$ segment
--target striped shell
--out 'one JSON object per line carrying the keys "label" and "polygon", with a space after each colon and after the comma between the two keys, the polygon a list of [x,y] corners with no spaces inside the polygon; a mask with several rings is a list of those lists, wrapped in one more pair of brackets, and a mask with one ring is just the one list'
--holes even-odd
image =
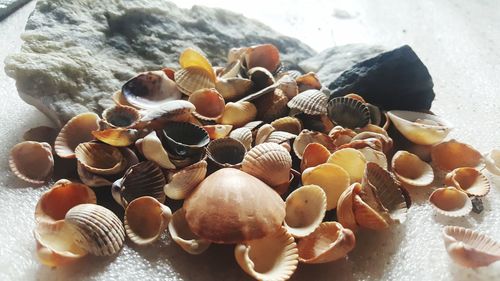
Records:
{"label": "striped shell", "polygon": [[340,97],[331,99],[328,103],[328,115],[332,122],[343,127],[352,129],[356,128],[360,128],[365,126],[370,123],[370,112],[365,104],[357,100],[350,98]]}
{"label": "striped shell", "polygon": [[211,74],[202,68],[196,67],[188,67],[175,72],[175,79],[178,89],[183,93],[189,96],[190,95],[197,90],[205,88],[215,88],[215,84],[211,77]]}
{"label": "striped shell", "polygon": [[292,98],[287,104],[290,109],[305,113],[311,115],[323,115],[327,114],[327,110],[328,98],[323,92],[318,90],[312,89],[313,90],[308,90],[301,93]]}
{"label": "striped shell", "polygon": [[92,173],[102,175],[111,175],[116,174],[122,171],[126,168],[127,162],[118,148],[105,144],[93,142],[86,142],[78,145],[75,150],[75,154],[77,159],[83,166],[87,170]]}
{"label": "striped shell", "polygon": [[238,128],[230,132],[229,137],[235,139],[239,141],[244,145],[247,150],[250,150],[252,146],[253,141],[253,137],[252,132],[250,129],[242,127],[243,128]]}
{"label": "striped shell", "polygon": [[207,162],[203,160],[196,163],[186,167],[179,171],[174,173],[171,177],[168,183],[164,187],[164,191],[167,196],[172,199],[176,200],[185,199],[196,186],[206,177],[207,171]]}
{"label": "striped shell", "polygon": [[289,181],[292,162],[291,156],[287,150],[280,145],[273,143],[264,143],[254,147],[246,154],[242,163],[242,171],[243,171],[260,179],[272,187],[274,187]]}
{"label": "striped shell", "polygon": [[217,168],[230,167],[237,168],[241,167],[241,163],[247,151],[244,145],[239,141],[235,139],[231,138],[223,138],[212,141],[207,147],[207,155],[209,160],[214,163]]}
{"label": "striped shell", "polygon": [[54,148],[57,155],[62,158],[75,158],[75,148],[81,143],[90,141],[94,139],[94,138],[91,132],[99,129],[99,122],[100,118],[97,114],[88,112],[77,115],[68,121],[59,133],[55,141]]}

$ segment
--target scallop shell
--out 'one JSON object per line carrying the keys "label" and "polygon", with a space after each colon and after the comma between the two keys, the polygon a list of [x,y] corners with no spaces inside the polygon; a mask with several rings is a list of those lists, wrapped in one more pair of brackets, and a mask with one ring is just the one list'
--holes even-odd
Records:
{"label": "scallop shell", "polygon": [[351,183],[360,182],[364,175],[367,161],[363,154],[357,150],[352,148],[343,148],[332,153],[326,162],[337,165],[341,167],[349,174]]}
{"label": "scallop shell", "polygon": [[210,160],[219,168],[228,167],[237,168],[241,167],[241,164],[246,153],[246,149],[244,145],[239,141],[235,139],[231,138],[224,138],[212,141],[207,147],[207,155]]}
{"label": "scallop shell", "polygon": [[472,209],[472,203],[470,199],[465,192],[459,190],[454,187],[446,187],[437,189],[429,196],[429,201],[437,211],[441,214],[452,217],[458,217],[467,215]]}
{"label": "scallop shell", "polygon": [[276,130],[277,131],[282,131],[297,135],[302,131],[302,125],[298,119],[294,117],[293,117],[288,116],[277,119],[270,123]]}
{"label": "scallop shell", "polygon": [[323,87],[322,86],[317,75],[312,72],[308,72],[310,73],[304,74],[296,78],[296,82],[299,90],[299,93],[303,93],[304,91],[311,90],[319,90]]}
{"label": "scallop shell", "polygon": [[204,150],[204,148],[210,141],[208,134],[202,127],[186,122],[170,122],[163,129],[163,135],[165,139],[165,148],[169,153],[179,157],[185,158],[201,154]]}
{"label": "scallop shell", "polygon": [[203,160],[196,163],[186,167],[179,171],[173,174],[169,182],[164,187],[164,191],[167,196],[172,199],[177,200],[185,199],[195,187],[205,179],[207,172],[207,162]]}
{"label": "scallop shell", "polygon": [[125,211],[124,222],[125,232],[132,242],[139,245],[145,245],[150,244],[156,241],[167,227],[172,215],[170,208],[162,204],[152,197],[144,196],[133,200],[129,203]]}
{"label": "scallop shell", "polygon": [[245,96],[252,91],[253,83],[250,79],[235,77],[233,78],[220,78],[215,82],[215,87],[220,94],[221,94],[225,101],[234,101],[239,99]]}
{"label": "scallop shell", "polygon": [[111,175],[116,174],[125,169],[127,164],[122,154],[118,148],[106,144],[91,142],[86,142],[78,145],[75,150],[76,159],[84,166],[84,168],[90,172],[101,175]]}
{"label": "scallop shell", "polygon": [[452,125],[447,121],[435,115],[425,113],[399,110],[392,110],[387,113],[392,123],[404,137],[416,144],[431,145],[439,143],[448,135],[452,128]]}
{"label": "scallop shell", "polygon": [[215,88],[215,80],[213,80],[211,76],[212,74],[203,68],[195,67],[187,67],[189,68],[184,68],[175,72],[175,79],[178,89],[183,93],[189,96],[190,95],[197,90],[205,88]]}
{"label": "scallop shell", "polygon": [[215,74],[212,66],[206,57],[197,51],[191,48],[186,48],[182,53],[179,58],[179,62],[180,66],[184,69],[193,67],[200,68],[207,72],[211,80],[211,81],[215,81]]}
{"label": "scallop shell", "polygon": [[91,132],[99,129],[99,117],[97,114],[88,112],[77,115],[68,121],[62,129],[55,140],[54,149],[57,155],[62,158],[75,158],[74,150],[80,143],[87,142],[93,140]]}
{"label": "scallop shell", "polygon": [[210,175],[202,182],[198,186],[184,202],[183,208],[186,212],[186,219],[191,230],[200,237],[216,243],[237,243],[262,238],[276,232],[280,228],[285,216],[285,204],[279,195],[267,185],[258,179],[237,169],[229,168],[223,168]]}
{"label": "scallop shell", "polygon": [[210,139],[213,140],[227,137],[231,131],[233,127],[232,125],[221,125],[218,124],[214,125],[206,125],[202,127],[206,130],[209,135]]}
{"label": "scallop shell", "polygon": [[275,78],[274,80],[273,74],[266,69],[262,67],[253,67],[247,71],[247,74],[249,78],[253,83],[254,87],[254,89],[259,90],[266,88],[269,86],[273,85],[275,82]]}
{"label": "scallop shell", "polygon": [[328,116],[332,122],[343,127],[354,129],[354,128],[363,127],[370,123],[370,112],[365,104],[357,100],[351,98],[341,97],[331,99],[328,103]]}
{"label": "scallop shell", "polygon": [[486,176],[477,169],[468,167],[458,168],[447,174],[444,183],[449,186],[453,186],[466,193],[470,196],[476,196],[480,197],[484,196],[488,194],[490,190],[490,184]]}
{"label": "scallop shell", "polygon": [[293,148],[294,152],[299,159],[302,159],[304,151],[307,145],[311,143],[317,143],[321,144],[327,148],[330,152],[335,150],[332,139],[326,135],[322,133],[305,129],[304,129],[296,138],[293,144]]}
{"label": "scallop shell", "polygon": [[354,93],[351,93],[346,95],[343,97],[350,98],[351,98],[359,101],[363,103],[367,103],[366,102],[363,97],[359,95]]}
{"label": "scallop shell", "polygon": [[229,137],[237,140],[241,142],[245,147],[247,151],[251,149],[253,140],[253,138],[251,130],[243,127],[244,128],[239,128],[232,131],[229,135]]}
{"label": "scallop shell", "polygon": [[248,102],[236,102],[238,103],[228,102],[225,107],[224,112],[221,118],[219,118],[218,123],[225,125],[232,125],[237,128],[242,126],[251,121],[255,120],[257,113],[257,108],[252,103]]}
{"label": "scallop shell", "polygon": [[296,96],[291,99],[287,104],[290,109],[305,113],[311,115],[327,115],[327,110],[328,98],[323,92],[318,90],[313,89],[302,92]]}
{"label": "scallop shell", "polygon": [[264,143],[256,146],[249,151],[245,156],[243,161],[241,170],[260,179],[261,180],[272,187],[274,187],[289,181],[290,174],[292,163],[291,157],[288,151],[280,145],[273,143]]}
{"label": "scallop shell", "polygon": [[134,129],[120,128],[113,128],[97,131],[92,131],[92,135],[98,140],[107,144],[117,147],[125,147],[130,145],[134,143],[138,139],[139,135],[139,131]]}
{"label": "scallop shell", "polygon": [[494,148],[484,157],[487,170],[491,173],[495,175],[500,176],[500,149]]}
{"label": "scallop shell", "polygon": [[270,281],[282,281],[287,280],[292,276],[296,269],[298,264],[298,254],[297,245],[292,236],[282,227],[279,231],[261,239],[248,241],[243,244],[236,245],[235,250],[235,256],[236,260],[242,269],[248,274],[257,280]]}
{"label": "scallop shell", "polygon": [[284,225],[288,232],[295,237],[305,237],[314,231],[321,223],[324,217],[327,206],[327,196],[321,187],[314,185],[304,185],[291,193],[287,198],[285,202],[286,206],[286,215],[284,221]]}
{"label": "scallop shell", "polygon": [[354,196],[358,195],[361,191],[362,187],[360,183],[354,183],[344,191],[339,198],[337,205],[337,219],[340,224],[344,227],[349,229],[353,231],[356,231],[358,227],[356,220],[355,214],[353,208],[354,200]]}
{"label": "scallop shell", "polygon": [[326,163],[330,155],[330,153],[326,147],[319,143],[309,143],[304,150],[303,155],[301,162],[301,172],[302,172],[308,168],[313,167],[315,167],[321,164]]}
{"label": "scallop shell", "polygon": [[256,67],[262,67],[269,71],[269,72],[274,73],[279,67],[281,63],[280,60],[279,50],[275,46],[271,44],[264,44],[260,45],[256,45],[249,48],[245,51],[244,56],[245,66],[249,69]]}
{"label": "scallop shell", "polygon": [[274,127],[269,124],[265,124],[258,128],[255,139],[255,143],[256,145],[264,143],[267,140],[271,133],[275,131]]}
{"label": "scallop shell", "polygon": [[167,152],[164,148],[156,132],[154,130],[142,139],[140,141],[141,152],[147,160],[153,161],[153,162],[166,169],[176,169],[175,165],[171,161]]}
{"label": "scallop shell", "polygon": [[284,92],[283,93],[289,100],[296,96],[299,93],[299,89],[296,80],[288,74],[284,74],[286,75],[281,76],[276,83],[277,83],[277,89],[279,89]]}
{"label": "scallop shell", "polygon": [[141,116],[140,112],[136,108],[128,106],[118,105],[105,109],[102,113],[102,121],[108,126],[112,128],[131,128],[140,120]]}
{"label": "scallop shell", "polygon": [[52,175],[54,167],[54,161],[51,147],[48,143],[42,142],[25,141],[15,145],[10,151],[9,162],[9,166],[12,172],[19,178],[27,182],[35,184],[42,184],[48,180]]}
{"label": "scallop shell", "polygon": [[367,162],[371,162],[375,163],[381,167],[386,170],[388,169],[388,161],[386,156],[383,152],[373,149],[369,147],[363,147],[365,148],[358,149],[364,156]]}
{"label": "scallop shell", "polygon": [[398,151],[393,157],[391,165],[393,173],[394,173],[399,181],[410,186],[417,187],[425,186],[429,185],[433,182],[434,178],[434,173],[432,167],[417,156],[413,154],[406,151]]}
{"label": "scallop shell", "polygon": [[344,191],[349,187],[350,183],[350,177],[347,171],[341,167],[337,165],[325,163],[306,169],[302,174],[302,183],[305,185],[309,185],[311,184],[320,186],[324,190],[326,194],[327,200],[327,210],[331,210],[337,208],[337,203],[339,198]]}
{"label": "scallop shell", "polygon": [[97,256],[109,256],[118,253],[122,247],[125,239],[125,232],[121,220],[111,211],[99,205],[93,204],[81,204],[74,207],[68,211],[65,217],[65,222],[73,227],[79,234],[75,237],[76,243],[90,253]]}
{"label": "scallop shell", "polygon": [[280,144],[287,143],[297,137],[297,135],[282,131],[277,131],[275,130],[269,135],[265,142],[270,142]]}
{"label": "scallop shell", "polygon": [[173,240],[183,249],[187,252],[191,254],[196,255],[200,254],[207,250],[211,243],[206,240],[201,238],[193,233],[189,227],[185,217],[185,211],[181,208],[174,212],[173,216],[168,225],[169,232]]}
{"label": "scallop shell", "polygon": [[446,249],[451,258],[457,263],[468,268],[473,268],[487,266],[492,263],[500,260],[500,244],[483,234],[466,228],[455,226],[445,226],[443,230],[443,237]]}
{"label": "scallop shell", "polygon": [[203,120],[215,120],[223,114],[225,106],[224,98],[219,93],[216,89],[201,89],[192,93],[189,97],[188,101],[192,103],[196,108],[195,112],[193,114],[197,117]]}
{"label": "scallop shell", "polygon": [[450,140],[439,144],[432,147],[431,154],[432,161],[436,166],[438,168],[445,171],[450,171],[460,167],[475,167],[479,165],[482,160],[482,156],[479,151],[478,151],[471,146],[467,144],[459,142],[455,140]]}
{"label": "scallop shell", "polygon": [[288,114],[288,106],[287,108],[288,98],[284,94],[282,90],[276,88],[273,93],[270,93],[259,98],[254,101],[255,105],[257,109],[257,118],[266,122],[271,122],[274,120],[284,116]]}
{"label": "scallop shell", "polygon": [[86,185],[72,182],[63,179],[58,181],[47,191],[39,199],[35,208],[35,221],[38,223],[42,222],[49,223],[53,223],[64,218],[67,212],[73,207],[80,204],[89,203],[96,204],[96,196],[93,190]]}
{"label": "scallop shell", "polygon": [[350,229],[344,228],[339,222],[324,222],[311,234],[298,242],[299,258],[300,262],[314,264],[331,262],[346,257],[348,253],[354,249],[356,242],[354,234]]}

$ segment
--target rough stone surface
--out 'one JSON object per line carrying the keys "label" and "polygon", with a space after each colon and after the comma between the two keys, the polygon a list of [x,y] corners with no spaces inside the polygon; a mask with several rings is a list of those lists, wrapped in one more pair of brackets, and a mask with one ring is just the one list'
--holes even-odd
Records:
{"label": "rough stone surface", "polygon": [[111,104],[110,95],[120,88],[121,84],[137,72],[159,68],[166,66],[177,67],[179,53],[187,47],[194,47],[203,51],[215,66],[225,62],[227,52],[230,47],[247,46],[266,42],[274,44],[279,48],[285,63],[297,62],[315,54],[311,48],[297,40],[277,33],[265,25],[235,13],[220,9],[195,6],[190,9],[180,9],[175,4],[160,0],[103,1],[81,0],[39,0],[22,36],[24,44],[20,53],[9,56],[5,62],[6,73],[15,79],[20,96],[28,103],[35,106],[46,114],[58,124],[81,112],[88,111],[100,112],[105,107]]}
{"label": "rough stone surface", "polygon": [[1,20],[6,17],[17,9],[21,6],[31,0],[0,0],[0,20]]}

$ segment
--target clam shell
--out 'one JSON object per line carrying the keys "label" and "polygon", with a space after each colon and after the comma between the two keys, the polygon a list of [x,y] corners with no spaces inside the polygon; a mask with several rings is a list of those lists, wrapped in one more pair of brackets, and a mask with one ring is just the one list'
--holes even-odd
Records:
{"label": "clam shell", "polygon": [[289,100],[296,96],[299,92],[299,89],[296,81],[294,78],[287,74],[284,75],[278,79],[277,84],[277,89],[279,89],[284,92],[283,93]]}
{"label": "clam shell", "polygon": [[486,176],[477,169],[468,167],[458,168],[447,174],[444,183],[449,186],[453,186],[466,193],[470,196],[476,196],[480,197],[484,196],[488,194],[490,190],[490,184]]}
{"label": "clam shell", "polygon": [[296,82],[298,87],[299,93],[303,93],[304,91],[311,90],[319,90],[323,87],[322,86],[317,75],[312,72],[308,72],[310,73],[304,74],[296,78]]}
{"label": "clam shell", "polygon": [[269,124],[265,124],[258,128],[255,139],[255,145],[261,144],[263,143],[267,140],[271,133],[275,131],[274,127]]}
{"label": "clam shell", "polygon": [[97,114],[88,112],[77,115],[68,121],[62,129],[55,140],[54,149],[57,155],[62,158],[75,158],[74,150],[80,143],[87,142],[93,140],[91,132],[99,129],[99,118]]}
{"label": "clam shell", "polygon": [[125,238],[125,232],[121,220],[111,211],[99,205],[93,204],[81,204],[74,207],[68,211],[65,217],[65,222],[73,227],[79,234],[75,237],[76,243],[90,253],[97,256],[108,256],[116,254],[122,248]]}
{"label": "clam shell", "polygon": [[189,68],[184,68],[175,72],[175,79],[178,89],[183,93],[189,96],[190,95],[197,90],[205,88],[215,88],[215,80],[211,77],[212,74],[203,68],[195,67],[187,67]]}
{"label": "clam shell", "polygon": [[92,135],[98,140],[107,144],[117,147],[125,147],[130,145],[134,143],[138,139],[139,135],[139,131],[134,129],[120,128],[110,128],[112,129],[107,129],[99,131],[92,131]]}
{"label": "clam shell", "polygon": [[395,175],[401,182],[410,186],[418,187],[430,185],[434,179],[434,173],[432,167],[417,156],[413,154],[406,151],[398,151],[393,157],[391,164],[392,170]]}
{"label": "clam shell", "polygon": [[274,187],[289,181],[290,174],[292,163],[291,157],[288,151],[280,145],[273,143],[263,143],[252,148],[244,157],[241,170],[260,179],[265,183],[272,187]]}
{"label": "clam shell", "polygon": [[140,120],[141,116],[140,112],[136,108],[128,106],[118,105],[105,109],[102,113],[102,121],[108,126],[114,128],[120,127],[121,128],[131,128]]}
{"label": "clam shell", "polygon": [[287,104],[290,109],[305,113],[311,115],[327,115],[327,110],[328,98],[323,92],[318,90],[313,89],[302,92],[291,99]]}
{"label": "clam shell", "polygon": [[235,77],[233,78],[220,78],[215,82],[215,87],[220,94],[221,94],[225,101],[234,101],[239,99],[245,96],[252,91],[253,83],[250,79]]}
{"label": "clam shell", "polygon": [[259,90],[263,89],[274,84],[275,82],[273,75],[273,74],[266,69],[262,67],[253,67],[247,71],[247,74],[249,78],[253,83],[254,87],[254,89]]}
{"label": "clam shell", "polygon": [[371,162],[375,163],[380,166],[387,171],[388,167],[388,161],[385,154],[383,152],[373,149],[369,147],[363,147],[365,148],[358,149],[364,156],[367,162]]}
{"label": "clam shell", "polygon": [[269,72],[273,73],[277,70],[281,63],[280,60],[279,50],[275,46],[271,44],[263,44],[259,45],[253,46],[247,49],[244,54],[245,66],[249,69],[256,67],[262,67],[269,71]]}
{"label": "clam shell", "polygon": [[210,160],[216,164],[219,168],[228,167],[237,168],[241,167],[241,164],[246,153],[246,149],[244,145],[239,141],[235,139],[231,138],[223,138],[212,141],[207,147],[207,155]]}
{"label": "clam shell", "polygon": [[156,241],[167,227],[172,215],[170,208],[162,204],[152,197],[144,196],[133,200],[129,203],[125,211],[124,220],[124,224],[125,232],[132,242],[139,245],[145,245],[150,244]]}
{"label": "clam shell", "polygon": [[341,127],[342,126],[335,126],[334,128],[330,130],[328,134],[332,139],[335,146],[339,147],[348,143],[350,143],[357,133],[354,131],[350,129]]}
{"label": "clam shell", "polygon": [[192,93],[189,97],[188,101],[192,103],[196,108],[195,112],[193,114],[197,117],[203,120],[215,120],[219,118],[223,114],[225,106],[224,98],[219,93],[216,89],[201,89]]}
{"label": "clam shell", "polygon": [[304,129],[296,138],[293,144],[293,148],[294,152],[299,159],[302,159],[304,151],[307,145],[311,143],[317,143],[321,144],[326,147],[330,151],[334,151],[335,147],[331,138],[324,134],[319,132]]}
{"label": "clam shell", "polygon": [[404,137],[416,144],[431,145],[439,143],[448,135],[452,128],[452,125],[447,121],[435,115],[425,113],[399,110],[392,110],[387,113],[392,123]]}
{"label": "clam shell", "polygon": [[243,127],[244,128],[239,128],[232,131],[229,135],[229,137],[237,140],[241,142],[247,150],[250,150],[252,146],[253,138],[251,130]]}
{"label": "clam shell", "polygon": [[282,228],[269,236],[256,240],[248,241],[243,244],[236,245],[235,250],[235,256],[236,260],[242,269],[248,274],[257,280],[272,281],[282,281],[287,280],[292,276],[296,269],[298,264],[298,253],[297,246],[293,237]]}
{"label": "clam shell", "polygon": [[323,222],[312,234],[302,239],[298,243],[299,262],[315,264],[331,262],[345,257],[350,251],[354,249],[356,241],[354,234],[350,229],[344,228],[339,222]]}
{"label": "clam shell", "polygon": [[304,185],[291,193],[287,198],[285,202],[286,208],[286,215],[284,221],[284,225],[288,232],[295,237],[305,237],[314,231],[321,223],[325,214],[327,206],[327,196],[321,187],[314,185]]}
{"label": "clam shell", "polygon": [[202,128],[206,130],[209,135],[210,139],[213,140],[223,138],[228,136],[231,131],[233,126],[231,125],[222,125],[216,124],[218,125],[206,125]]}
{"label": "clam shell", "polygon": [[176,200],[185,199],[196,186],[205,179],[207,172],[207,162],[203,160],[196,163],[186,167],[179,171],[174,174],[173,175],[168,183],[164,187],[164,191],[167,196],[172,199]]}
{"label": "clam shell", "polygon": [[141,122],[145,123],[155,121],[165,122],[168,121],[175,121],[179,122],[183,120],[192,115],[190,114],[195,111],[195,106],[191,103],[187,101],[183,100],[176,100],[174,101],[168,101],[157,107],[144,111],[142,115]]}
{"label": "clam shell", "polygon": [[54,167],[54,161],[51,147],[48,143],[42,142],[25,141],[15,145],[10,151],[9,162],[9,166],[12,172],[19,178],[27,182],[35,184],[41,184],[47,181],[52,175]]}
{"label": "clam shell", "polygon": [[353,209],[354,197],[360,193],[362,187],[360,183],[354,183],[344,191],[339,198],[337,205],[337,219],[340,224],[344,227],[349,229],[353,231],[356,231],[358,227]]}
{"label": "clam shell", "polygon": [[167,169],[174,169],[176,168],[169,158],[167,151],[164,148],[156,132],[153,131],[140,140],[141,152],[147,160],[152,161],[157,164],[161,167]]}
{"label": "clam shell", "polygon": [[500,149],[494,148],[484,157],[486,167],[488,171],[494,175],[500,176]]}
{"label": "clam shell", "polygon": [[304,150],[303,155],[301,162],[301,173],[305,170],[310,167],[314,167],[327,162],[328,159],[330,155],[330,153],[326,147],[319,143],[309,143]]}
{"label": "clam shell", "polygon": [[179,246],[187,252],[191,254],[196,255],[200,254],[207,250],[211,243],[206,240],[201,238],[193,233],[189,227],[185,217],[185,212],[183,208],[181,208],[174,212],[173,216],[168,225],[169,232],[172,238]]}
{"label": "clam shell", "polygon": [[331,210],[337,208],[338,199],[344,191],[349,187],[350,183],[350,177],[346,170],[339,166],[333,164],[325,163],[306,169],[302,174],[302,183],[305,185],[311,185],[309,184],[317,185],[323,189],[326,194],[327,200],[327,210]]}
{"label": "clam shell", "polygon": [[241,61],[239,58],[232,61],[225,66],[218,75],[218,78],[232,78],[237,77],[240,73],[242,67],[241,65]]}
{"label": "clam shell", "polygon": [[443,237],[446,249],[451,258],[457,263],[468,268],[473,268],[487,266],[492,263],[500,260],[500,244],[483,234],[466,228],[455,226],[445,226],[443,230]]}
{"label": "clam shell", "polygon": [[215,74],[212,66],[206,57],[199,52],[191,48],[186,48],[182,53],[179,58],[179,62],[180,66],[184,69],[193,67],[200,68],[207,72],[211,80],[211,81],[215,81]]}
{"label": "clam shell", "polygon": [[331,121],[338,125],[352,129],[365,126],[370,123],[370,112],[367,106],[363,103],[357,100],[351,98],[341,97],[331,99],[328,103],[328,115]]}
{"label": "clam shell", "polygon": [[262,238],[276,232],[280,228],[285,216],[285,204],[279,195],[267,185],[258,179],[237,169],[229,168],[223,168],[210,175],[202,182],[198,186],[184,202],[183,206],[190,229],[199,236],[207,240],[217,243],[237,243]]}
{"label": "clam shell", "polygon": [[288,98],[284,94],[282,90],[276,88],[273,93],[270,93],[259,98],[254,101],[255,105],[257,109],[257,118],[266,122],[271,122],[274,120],[284,116],[288,114],[288,106],[287,108]]}
{"label": "clam shell", "polygon": [[482,156],[479,151],[478,151],[471,146],[467,144],[459,142],[455,140],[450,140],[439,144],[432,147],[431,154],[432,161],[440,170],[449,171],[453,170],[460,167],[475,167],[479,165],[482,160]]}
{"label": "clam shell", "polygon": [[280,144],[287,143],[297,137],[297,135],[293,134],[283,131],[277,131],[275,130],[269,135],[265,142],[269,142],[276,143]]}
{"label": "clam shell", "polygon": [[125,169],[127,164],[122,154],[118,148],[106,144],[91,142],[86,142],[78,145],[75,150],[75,154],[78,161],[82,164],[84,168],[90,172],[101,175],[111,175],[116,174]]}
{"label": "clam shell", "polygon": [[381,149],[384,153],[388,153],[392,148],[393,146],[393,142],[392,138],[382,134],[371,132],[361,132],[352,138],[351,143],[353,143],[360,140],[376,140],[380,141]]}
{"label": "clam shell", "polygon": [[470,199],[465,192],[459,190],[454,187],[445,187],[436,189],[429,197],[429,201],[433,206],[437,212],[444,215],[452,217],[458,217],[467,215],[472,209],[472,203]]}
{"label": "clam shell", "polygon": [[298,119],[294,117],[293,117],[288,116],[277,119],[270,123],[275,129],[277,131],[282,131],[297,135],[302,131],[302,125]]}
{"label": "clam shell", "polygon": [[47,191],[39,199],[35,208],[35,220],[38,224],[39,222],[52,223],[64,219],[67,212],[73,207],[80,204],[89,203],[96,204],[97,200],[94,191],[87,186],[83,184],[71,182],[67,180],[63,179],[58,181]]}
{"label": "clam shell", "polygon": [[367,161],[363,154],[357,150],[352,148],[343,148],[332,153],[326,162],[337,165],[343,168],[349,175],[351,183],[360,182],[364,175]]}
{"label": "clam shell", "polygon": [[234,103],[230,102],[225,105],[224,113],[220,119],[219,117],[218,123],[225,125],[232,125],[236,128],[240,127],[255,119],[257,115],[257,111],[256,106],[249,102],[238,102]]}
{"label": "clam shell", "polygon": [[163,135],[165,138],[166,150],[170,153],[183,158],[198,155],[204,150],[204,148],[210,141],[208,134],[202,127],[186,122],[170,122],[163,129]]}

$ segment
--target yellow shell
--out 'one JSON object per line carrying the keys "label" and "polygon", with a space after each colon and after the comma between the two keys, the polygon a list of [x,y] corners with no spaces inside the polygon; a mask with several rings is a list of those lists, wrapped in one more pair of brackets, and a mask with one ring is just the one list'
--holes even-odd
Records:
{"label": "yellow shell", "polygon": [[310,185],[311,184],[320,186],[324,191],[326,195],[327,199],[327,210],[331,210],[337,208],[337,203],[339,198],[344,191],[349,187],[350,183],[350,178],[348,173],[341,167],[337,165],[328,163],[324,163],[317,166],[306,169],[302,174],[302,183],[306,185]]}
{"label": "yellow shell", "polygon": [[335,147],[333,144],[332,139],[326,135],[322,133],[305,129],[301,131],[301,132],[294,141],[293,146],[293,150],[298,158],[302,160],[304,151],[307,145],[311,143],[317,143],[321,144],[326,147],[330,151],[334,151]]}
{"label": "yellow shell", "polygon": [[27,182],[35,184],[41,184],[48,180],[52,175],[54,167],[54,161],[52,153],[52,149],[49,144],[44,142],[25,141],[15,145],[10,151],[9,162],[9,166],[13,173],[19,178]]}
{"label": "yellow shell", "polygon": [[352,148],[345,148],[336,151],[329,157],[327,163],[335,164],[341,167],[349,174],[351,183],[360,182],[364,175],[367,161],[362,153]]}
{"label": "yellow shell", "polygon": [[175,79],[178,89],[183,93],[189,96],[190,95],[197,90],[205,88],[215,88],[215,81],[212,77],[213,72],[212,70],[212,74],[203,68],[192,66],[193,67],[184,68],[175,72]]}
{"label": "yellow shell", "polygon": [[240,127],[251,121],[255,120],[257,115],[257,111],[256,106],[249,102],[240,102],[234,103],[230,102],[225,105],[223,116],[219,118],[218,123],[225,125],[232,125],[236,128]]}
{"label": "yellow shell", "polygon": [[293,117],[288,116],[277,119],[270,123],[277,131],[284,131],[292,134],[299,135],[302,130],[302,125],[298,119],[294,117]]}
{"label": "yellow shell", "polygon": [[263,143],[252,148],[245,156],[243,161],[241,170],[260,179],[261,180],[272,187],[275,187],[289,181],[292,163],[291,157],[288,151],[280,145],[273,143]]}
{"label": "yellow shell", "polygon": [[86,142],[78,145],[75,150],[76,159],[85,167],[85,169],[93,173],[101,175],[111,175],[119,173],[125,169],[127,163],[119,149],[109,145],[100,143],[90,142]]}
{"label": "yellow shell", "polygon": [[186,48],[182,53],[179,58],[179,62],[180,66],[184,69],[192,67],[197,67],[205,70],[208,74],[211,81],[215,82],[215,74],[211,65],[207,58],[197,51],[191,48]]}
{"label": "yellow shell", "polygon": [[287,198],[285,202],[286,206],[286,215],[284,221],[284,225],[288,232],[295,237],[305,237],[314,231],[321,223],[325,215],[327,203],[327,197],[322,188],[316,185],[304,185],[291,193]]}
{"label": "yellow shell", "polygon": [[393,156],[392,163],[392,171],[401,182],[414,187],[430,185],[434,179],[434,173],[432,167],[428,164],[423,161],[417,156],[406,151],[399,151]]}
{"label": "yellow shell", "polygon": [[454,187],[445,187],[436,189],[429,197],[429,201],[433,206],[437,212],[446,216],[454,217],[458,217],[467,215],[472,209],[472,204],[471,200],[465,192],[459,190]]}
{"label": "yellow shell", "polygon": [[436,166],[438,168],[445,171],[450,171],[460,167],[475,167],[479,165],[482,160],[482,156],[479,151],[478,151],[471,146],[467,144],[459,142],[455,140],[451,140],[449,141],[443,142],[432,147],[431,154],[432,161]]}
{"label": "yellow shell", "polygon": [[201,238],[193,233],[190,229],[185,217],[185,212],[183,208],[182,208],[175,211],[170,222],[168,226],[169,231],[172,238],[182,249],[191,254],[196,255],[200,254],[207,250],[211,243],[206,240]]}
{"label": "yellow shell", "polygon": [[196,186],[206,177],[207,169],[207,162],[203,160],[196,163],[186,167],[179,171],[173,174],[169,182],[164,187],[164,191],[167,196],[172,199],[178,200],[185,199]]}
{"label": "yellow shell", "polygon": [[321,164],[326,163],[330,155],[330,153],[326,147],[319,143],[309,143],[304,150],[303,155],[301,162],[301,170],[302,172],[308,168],[313,167],[315,167]]}
{"label": "yellow shell", "polygon": [[81,143],[90,141],[94,138],[91,132],[99,129],[99,117],[97,114],[88,112],[89,113],[83,113],[76,116],[69,120],[63,128],[62,128],[55,141],[54,148],[57,155],[62,158],[75,158],[75,148]]}

